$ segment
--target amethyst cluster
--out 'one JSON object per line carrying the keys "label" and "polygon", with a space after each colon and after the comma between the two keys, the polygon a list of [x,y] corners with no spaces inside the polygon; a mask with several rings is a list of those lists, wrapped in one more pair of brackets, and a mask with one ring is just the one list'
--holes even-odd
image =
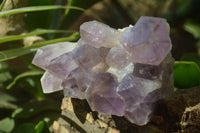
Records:
{"label": "amethyst cluster", "polygon": [[46,71],[41,79],[41,81],[44,93],[48,93],[60,90],[64,90],[64,95],[67,97],[86,99],[92,110],[111,115],[124,116],[131,122],[138,125],[144,125],[151,119],[151,115],[153,111],[154,103],[158,100],[169,94],[173,89],[173,65],[174,61],[170,53],[172,45],[168,32],[168,25],[165,19],[159,18],[142,16],[134,26],[130,26],[123,29],[114,29],[102,23],[96,21],[92,21],[84,23],[80,26],[80,32],[81,38],[77,43],[65,42],[53,44],[39,48],[32,62]]}

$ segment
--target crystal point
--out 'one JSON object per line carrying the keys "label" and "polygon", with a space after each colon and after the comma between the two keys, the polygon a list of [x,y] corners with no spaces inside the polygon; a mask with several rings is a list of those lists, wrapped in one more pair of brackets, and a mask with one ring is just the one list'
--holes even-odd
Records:
{"label": "crystal point", "polygon": [[121,34],[120,41],[124,46],[129,53],[130,55],[129,59],[134,62],[139,63],[153,65],[159,65],[162,61],[168,54],[170,51],[172,47],[171,41],[168,34],[167,24],[166,20],[161,18],[149,17],[144,16],[139,19],[134,27],[129,27]]}
{"label": "crystal point", "polygon": [[[129,74],[122,80],[120,84],[117,88],[117,91],[120,96],[122,96],[125,101],[126,105],[125,112],[125,117],[131,121],[131,122],[136,124],[138,125],[142,125],[146,124],[149,120],[149,116],[152,112],[152,102],[145,102],[145,97],[147,97],[149,93],[151,93],[161,87],[161,83],[157,81],[148,80],[141,78],[136,77],[131,74]],[[140,107],[143,106],[145,107]]]}
{"label": "crystal point", "polygon": [[118,44],[119,44],[118,35],[119,34],[118,31],[110,27],[109,26],[99,22],[95,21],[88,21],[90,22],[86,22],[80,26],[80,33],[81,37],[84,41],[90,45],[91,45],[97,48],[102,47],[106,47],[110,48]]}
{"label": "crystal point", "polygon": [[94,81],[86,92],[86,94],[87,100],[91,108],[95,111],[97,111],[106,114],[111,114],[121,116],[123,115],[125,106],[123,101],[119,95],[117,94],[116,90],[118,83],[117,79],[112,74],[108,73],[100,73],[96,75]]}
{"label": "crystal point", "polygon": [[115,47],[111,48],[106,58],[106,63],[111,67],[122,68],[126,66],[128,64],[129,64],[128,58],[128,54],[126,50],[125,51],[122,45],[118,45]]}
{"label": "crystal point", "polygon": [[61,79],[56,76],[52,74],[47,71],[46,71],[43,76],[42,75],[41,82],[42,88],[44,93],[49,93],[61,90],[63,90],[62,85],[61,87],[62,81],[62,79]]}
{"label": "crystal point", "polygon": [[33,64],[42,68],[45,70],[46,70],[46,68],[49,62],[53,59],[60,56],[61,55],[68,52],[73,50],[73,49],[77,47],[77,44],[76,43],[66,42],[62,42],[53,44],[45,46],[44,46],[38,49],[36,55],[34,57],[32,62]]}
{"label": "crystal point", "polygon": [[95,74],[93,73],[102,72],[106,70],[107,70],[108,66],[105,62],[105,60],[102,56],[100,49],[98,49],[89,45],[83,45],[74,50],[74,57],[79,64],[81,68],[82,68],[90,73]]}
{"label": "crystal point", "polygon": [[48,65],[47,66],[48,71],[55,74],[56,75],[61,78],[63,78],[67,77],[70,73],[72,71],[77,68],[78,68],[78,66],[74,58],[72,53],[71,52],[67,52],[69,53],[66,53],[57,57],[50,61]]}

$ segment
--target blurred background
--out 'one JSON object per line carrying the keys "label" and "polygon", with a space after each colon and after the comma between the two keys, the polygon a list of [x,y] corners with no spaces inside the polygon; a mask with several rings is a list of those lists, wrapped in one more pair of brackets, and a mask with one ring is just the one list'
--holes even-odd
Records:
{"label": "blurred background", "polygon": [[[52,132],[52,124],[60,115],[60,107],[63,96],[63,92],[56,92],[52,94],[43,94],[40,82],[40,79],[44,71],[31,64],[34,54],[38,47],[62,41],[77,41],[79,37],[79,26],[84,22],[92,20],[97,20],[107,24],[114,28],[122,28],[130,25],[130,24],[134,25],[141,16],[148,16],[161,17],[166,19],[170,26],[170,35],[173,45],[172,54],[176,61],[175,66],[175,88],[178,89],[188,88],[200,85],[200,6],[200,0],[112,0],[1,0],[0,11],[0,132],[4,133],[9,132],[17,133]],[[63,9],[63,6],[73,6],[73,10],[72,8]],[[29,12],[21,7],[27,7],[25,8],[31,11]],[[21,8],[18,10],[12,10],[16,8]],[[40,6],[40,11],[36,11]],[[7,12],[12,11],[12,15]],[[62,7],[55,5],[63,5]],[[35,8],[31,8],[31,6],[35,6]],[[17,14],[20,10],[21,14]]]}

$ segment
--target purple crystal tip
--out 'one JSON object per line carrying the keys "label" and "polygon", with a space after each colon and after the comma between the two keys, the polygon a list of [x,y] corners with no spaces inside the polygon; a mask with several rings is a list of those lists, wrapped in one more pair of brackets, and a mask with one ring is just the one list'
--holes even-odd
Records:
{"label": "purple crystal tip", "polygon": [[126,118],[131,122],[138,125],[144,125],[148,123],[151,118],[155,102],[169,94],[173,91],[173,65],[174,61],[170,53],[171,47],[172,47],[170,38],[168,34],[167,23],[165,19],[153,17],[148,17],[142,16],[135,25],[116,30],[102,23],[96,21],[92,21],[84,23],[80,26],[80,32],[81,38],[77,43],[63,42],[50,45],[39,48],[33,60],[33,64],[37,65],[46,71],[41,79],[42,87],[44,93],[50,93],[55,91],[64,90],[65,97],[77,98],[82,99],[86,99],[92,110],[107,114],[127,117]]}

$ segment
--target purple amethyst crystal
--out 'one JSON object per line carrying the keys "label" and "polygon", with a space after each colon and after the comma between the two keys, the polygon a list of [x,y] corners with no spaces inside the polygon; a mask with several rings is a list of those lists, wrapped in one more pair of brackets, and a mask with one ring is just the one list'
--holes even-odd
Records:
{"label": "purple amethyst crystal", "polygon": [[80,32],[82,40],[83,40],[88,44],[97,48],[102,47],[106,47],[110,48],[118,44],[119,44],[118,35],[119,37],[119,32],[116,30],[110,27],[109,26],[99,22],[95,21],[89,21],[91,22],[86,22],[80,26]]}
{"label": "purple amethyst crystal", "polygon": [[74,55],[74,57],[80,66],[80,67],[89,72],[93,74],[93,73],[102,72],[107,70],[108,66],[105,62],[105,60],[106,59],[102,58],[101,50],[97,48],[93,47],[89,45],[85,44],[86,45],[82,45],[77,48],[73,51]]}
{"label": "purple amethyst crystal", "polygon": [[74,58],[72,53],[71,52],[67,52],[69,53],[66,53],[57,57],[50,61],[47,67],[48,71],[59,77],[64,79],[65,77],[69,77],[68,76],[71,72],[72,71],[77,68],[78,68],[78,66]]}
{"label": "purple amethyst crystal", "polygon": [[116,89],[118,85],[118,81],[117,81],[116,77],[109,73],[99,73],[94,77],[94,81],[88,89],[87,88],[86,94],[87,100],[89,104],[93,111],[97,111],[106,114],[111,114],[121,116],[124,114],[125,105],[121,97],[117,94]]}
{"label": "purple amethyst crystal", "polygon": [[71,73],[68,77],[68,78],[63,81],[62,85],[64,89],[64,93],[65,97],[70,97],[74,98],[85,99],[85,92],[88,87],[89,89],[89,87],[93,80],[93,76],[89,74],[84,70],[82,68],[78,68],[71,72]]}
{"label": "purple amethyst crystal", "polygon": [[47,71],[46,71],[42,77],[41,79],[41,83],[43,90],[44,93],[49,93],[61,90],[63,89],[61,85],[62,83],[62,79],[59,78],[52,74]]}
{"label": "purple amethyst crystal", "polygon": [[[120,96],[122,96],[125,101],[126,105],[125,113],[125,117],[133,123],[137,123],[139,125],[143,125],[147,123],[149,119],[148,116],[152,113],[151,104],[145,103],[144,102],[145,97],[150,93],[161,87],[161,83],[156,81],[148,80],[141,78],[136,77],[131,74],[129,74],[123,79],[117,88],[117,91]],[[144,111],[140,111],[141,105],[145,106],[145,110]],[[146,104],[148,105],[145,105]],[[136,113],[133,113],[134,112]]]}
{"label": "purple amethyst crystal", "polygon": [[126,66],[126,65],[130,63],[128,60],[128,54],[126,50],[125,51],[122,45],[118,45],[115,47],[111,48],[106,58],[106,62],[109,66],[117,68],[122,68]]}
{"label": "purple amethyst crystal", "polygon": [[66,42],[60,42],[62,43],[58,43],[45,46],[38,49],[36,54],[32,62],[35,65],[40,67],[41,68],[46,69],[47,66],[50,61],[55,58],[58,57],[63,54],[73,50],[77,45],[76,43]]}
{"label": "purple amethyst crystal", "polygon": [[168,34],[168,30],[167,28],[168,26],[165,19],[159,18],[142,16],[137,22],[135,26],[133,27],[129,27],[121,34],[120,41],[130,54],[130,60],[134,62],[139,63],[153,65],[159,65],[162,61],[168,54],[170,52],[171,48],[172,47],[170,38]]}
{"label": "purple amethyst crystal", "polygon": [[96,21],[87,22],[81,25],[80,30],[81,37],[77,43],[71,43],[67,42],[50,45],[39,48],[32,62],[46,71],[41,79],[42,86],[44,94],[64,89],[64,93],[65,97],[69,97],[82,99],[86,99],[89,105],[93,111],[97,111],[102,113],[126,117],[130,122],[139,125],[145,125],[150,121],[156,101],[170,94],[173,90],[173,66],[174,60],[171,56],[170,52],[171,48],[171,42],[168,34],[167,23],[165,19],[152,17],[141,17],[138,21],[135,26],[130,26],[123,29],[116,30],[106,25]]}
{"label": "purple amethyst crystal", "polygon": [[73,78],[69,78],[65,80],[63,80],[62,85],[62,86],[64,89],[64,96],[66,97],[77,98],[81,99],[85,99],[85,95],[84,91],[81,90],[78,86],[75,79]]}

